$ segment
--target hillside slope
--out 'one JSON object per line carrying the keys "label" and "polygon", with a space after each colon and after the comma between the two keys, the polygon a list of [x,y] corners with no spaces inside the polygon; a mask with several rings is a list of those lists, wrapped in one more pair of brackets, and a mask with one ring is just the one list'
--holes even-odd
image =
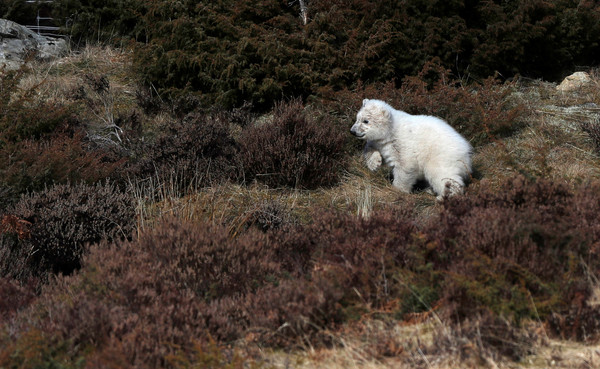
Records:
{"label": "hillside slope", "polygon": [[[15,73],[2,71],[0,200],[0,367],[43,367],[362,368],[595,368],[600,366],[600,283],[600,219],[600,75],[591,69],[592,83],[570,93],[557,91],[554,83],[526,79],[504,83],[492,80],[470,84],[433,65],[398,88],[389,84],[361,87],[308,103],[291,98],[278,103],[270,113],[258,115],[250,107],[231,110],[195,106],[194,96],[167,103],[152,89],[144,88],[132,67],[131,51],[91,45],[52,63],[34,63]],[[360,160],[360,145],[348,132],[360,103],[363,97],[381,98],[406,111],[440,115],[473,142],[475,172],[465,195],[439,204],[426,190],[404,195],[393,188],[385,168],[371,174]],[[261,142],[267,132],[280,132]],[[432,72],[439,78],[425,84]]]}

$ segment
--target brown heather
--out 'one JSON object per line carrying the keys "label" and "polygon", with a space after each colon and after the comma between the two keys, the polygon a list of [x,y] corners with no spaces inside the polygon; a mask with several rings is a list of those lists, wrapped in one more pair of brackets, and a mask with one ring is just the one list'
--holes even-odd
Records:
{"label": "brown heather", "polygon": [[41,91],[45,89],[44,80],[27,88],[21,86],[29,71],[24,67],[17,71],[0,70],[0,186],[3,190],[1,205],[7,205],[14,202],[19,195],[31,191],[38,191],[55,184],[76,183],[83,182],[91,184],[115,175],[124,162],[119,156],[108,161],[107,153],[99,149],[91,150],[85,133],[75,115],[75,109],[71,105],[40,99]]}
{"label": "brown heather", "polygon": [[22,285],[13,279],[10,278],[0,277],[0,296],[3,296],[0,300],[0,323],[8,322],[19,310],[29,305],[35,298],[35,294],[32,283]]}
{"label": "brown heather", "polygon": [[322,186],[329,186],[335,184],[338,180],[343,159],[343,145],[346,135],[345,131],[328,122],[317,120],[305,109],[300,99],[295,99],[288,102],[281,102],[274,108],[272,120],[246,128],[240,139],[240,154],[246,181],[257,181],[262,182],[272,187],[284,186],[313,189]]}
{"label": "brown heather", "polygon": [[[430,345],[423,348],[427,353],[462,350],[462,342],[478,342],[479,354],[492,358],[518,360],[531,353],[540,336],[523,328],[526,321],[548,322],[549,333],[592,342],[598,337],[597,310],[591,305],[592,291],[590,276],[600,272],[596,256],[600,227],[596,215],[599,209],[596,186],[580,186],[576,190],[547,181],[519,178],[506,182],[501,193],[480,186],[464,196],[446,200],[439,215],[432,217],[429,223],[415,224],[412,204],[374,211],[368,219],[333,211],[314,212],[311,222],[262,232],[251,228],[232,238],[226,227],[205,222],[190,223],[175,219],[165,220],[133,241],[107,243],[93,247],[78,274],[61,278],[44,288],[38,304],[32,305],[28,325],[68,345],[67,351],[77,356],[94,346],[94,360],[113,354],[127,366],[161,367],[167,365],[167,357],[193,355],[195,345],[247,343],[276,347],[331,347],[341,343],[331,332],[347,322],[360,322],[368,315],[387,321],[414,322],[434,316],[446,325],[434,331]],[[383,336],[388,344],[371,348],[382,354],[399,351],[392,338]],[[477,354],[465,352],[466,358]]]}
{"label": "brown heather", "polygon": [[193,189],[216,184],[239,177],[238,148],[230,132],[229,121],[225,120],[225,115],[202,113],[189,113],[182,119],[163,127],[155,140],[140,144],[134,148],[133,164],[129,172],[139,178],[157,177],[161,181],[176,183],[177,191],[184,194]]}
{"label": "brown heather", "polygon": [[27,237],[15,238],[13,230],[8,230],[2,234],[2,253],[14,264],[3,266],[2,275],[17,277],[22,281],[26,277],[32,276],[45,278],[48,272],[69,274],[80,266],[81,257],[85,254],[89,244],[97,243],[104,239],[115,240],[132,236],[135,219],[132,199],[127,195],[119,191],[115,184],[107,183],[93,186],[85,185],[57,185],[42,191],[23,196],[14,206],[8,209],[8,213],[20,220],[27,222]]}

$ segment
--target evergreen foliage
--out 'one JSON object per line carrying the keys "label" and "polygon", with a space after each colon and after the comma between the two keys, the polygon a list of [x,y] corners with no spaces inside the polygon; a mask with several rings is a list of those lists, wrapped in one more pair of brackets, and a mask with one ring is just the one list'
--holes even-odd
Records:
{"label": "evergreen foliage", "polygon": [[354,88],[359,81],[368,83],[395,80],[398,84],[406,75],[414,75],[428,62],[435,60],[455,74],[484,78],[497,73],[506,79],[518,74],[555,80],[576,67],[597,64],[600,53],[600,7],[593,1],[555,0],[534,0],[519,2],[463,0],[446,2],[430,0],[378,1],[370,0],[315,0],[310,2],[308,24],[304,25],[298,15],[297,5],[278,0],[253,1],[225,0],[217,2],[172,1],[158,0],[146,1],[134,0],[105,2],[61,0],[56,3],[63,17],[73,13],[78,14],[70,31],[76,38],[114,40],[116,35],[137,41],[136,64],[144,79],[164,92],[192,91],[198,94],[204,102],[230,108],[249,100],[258,109],[266,110],[283,97],[306,97],[344,88]]}
{"label": "evergreen foliage", "polygon": [[30,3],[20,0],[0,0],[0,18],[4,19],[8,19],[20,24],[26,24],[28,25],[35,24],[37,14],[37,10],[44,6],[43,4]]}

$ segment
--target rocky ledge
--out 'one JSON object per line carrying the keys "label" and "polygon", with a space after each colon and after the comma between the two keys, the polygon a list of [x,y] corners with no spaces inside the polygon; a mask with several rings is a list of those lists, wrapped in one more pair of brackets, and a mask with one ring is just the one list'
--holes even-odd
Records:
{"label": "rocky ledge", "polygon": [[53,59],[61,56],[65,54],[67,50],[67,44],[66,40],[59,38],[53,38],[40,35],[30,30],[26,27],[9,20],[0,19],[0,68],[13,69],[19,68],[27,58],[32,57],[43,60]]}

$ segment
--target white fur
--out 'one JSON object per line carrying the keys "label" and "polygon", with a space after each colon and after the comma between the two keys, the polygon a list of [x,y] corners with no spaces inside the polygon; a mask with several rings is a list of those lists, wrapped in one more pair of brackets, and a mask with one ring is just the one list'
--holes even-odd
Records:
{"label": "white fur", "polygon": [[362,108],[357,115],[356,123],[352,126],[351,131],[355,136],[366,141],[364,156],[369,169],[374,170],[384,163],[392,168],[394,178],[393,185],[404,192],[410,192],[417,181],[423,178],[427,181],[440,200],[445,196],[464,192],[465,181],[472,171],[471,164],[472,147],[463,137],[444,121],[433,116],[413,115],[395,109],[383,101],[364,99]]}

